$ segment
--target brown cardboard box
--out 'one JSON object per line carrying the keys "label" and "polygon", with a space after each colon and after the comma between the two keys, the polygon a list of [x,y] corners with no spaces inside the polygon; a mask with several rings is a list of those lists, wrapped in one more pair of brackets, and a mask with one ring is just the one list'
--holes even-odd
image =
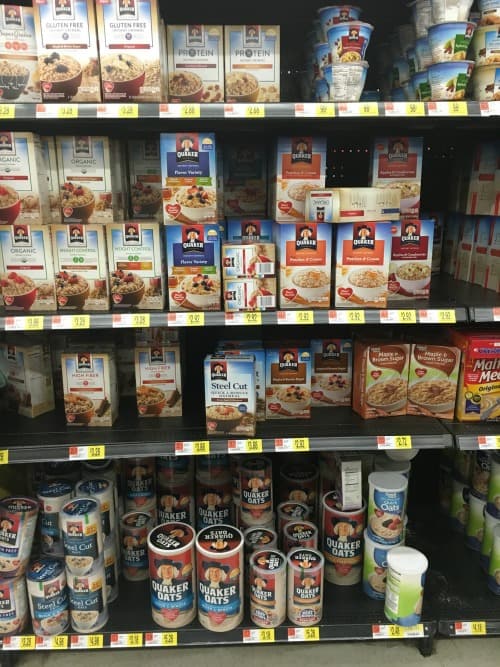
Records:
{"label": "brown cardboard box", "polygon": [[167,417],[182,416],[182,387],[180,357],[180,349],[178,345],[168,346],[136,347],[135,353],[136,395],[138,413],[140,417]]}

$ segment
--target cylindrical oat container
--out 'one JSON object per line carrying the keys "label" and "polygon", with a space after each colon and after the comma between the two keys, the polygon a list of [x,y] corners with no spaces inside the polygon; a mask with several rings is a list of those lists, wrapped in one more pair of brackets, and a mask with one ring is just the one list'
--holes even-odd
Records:
{"label": "cylindrical oat container", "polygon": [[161,488],[168,488],[172,483],[176,484],[193,478],[194,465],[193,462],[193,457],[187,456],[182,456],[170,455],[168,456],[156,457],[156,465],[157,485]]}
{"label": "cylindrical oat container", "polygon": [[374,472],[395,472],[404,475],[408,480],[411,470],[411,462],[403,460],[399,461],[392,460],[383,453],[379,456],[376,456],[374,464]]}
{"label": "cylindrical oat container", "polygon": [[500,519],[500,454],[492,454],[491,465],[491,469],[488,487],[487,502],[488,510],[490,514],[495,515]]}
{"label": "cylindrical oat container", "polygon": [[486,501],[474,492],[471,492],[469,496],[469,511],[467,524],[465,530],[465,541],[467,546],[471,549],[476,551],[480,551],[483,537],[484,527],[484,514],[486,505]]}
{"label": "cylindrical oat container", "polygon": [[222,478],[231,477],[231,467],[230,456],[227,454],[212,454],[208,455],[200,456],[196,458],[196,477],[208,482]]}
{"label": "cylindrical oat container", "polygon": [[175,522],[159,525],[151,531],[148,537],[148,543],[152,618],[160,626],[169,629],[182,627],[190,623],[196,615],[195,576],[195,554],[194,549],[195,533],[192,527],[187,524]]}
{"label": "cylindrical oat container", "polygon": [[364,530],[364,537],[363,580],[363,590],[367,596],[373,599],[384,600],[385,596],[387,573],[387,555],[390,550],[404,544],[404,540],[396,545],[383,545],[372,540],[369,536],[367,530]]}
{"label": "cylindrical oat container", "polygon": [[203,477],[198,477],[197,482],[196,497],[197,501],[196,506],[196,526],[199,531],[208,526],[222,523],[227,524],[231,522],[232,516],[232,486],[230,477],[225,476],[220,480],[204,481]]}
{"label": "cylindrical oat container", "polygon": [[198,619],[205,628],[217,632],[222,632],[234,629],[242,622],[244,610],[244,599],[243,582],[244,558],[243,551],[244,541],[243,534],[237,529],[229,525],[215,525],[201,530],[196,539],[198,591]]}
{"label": "cylindrical oat container", "polygon": [[486,509],[484,516],[484,521],[483,538],[480,553],[480,563],[483,570],[488,574],[489,568],[489,564],[493,543],[493,532],[497,525],[500,525],[500,519],[493,515]]}
{"label": "cylindrical oat container", "polygon": [[488,586],[491,591],[497,595],[500,595],[500,524],[493,529],[493,543],[489,561],[488,580]]}
{"label": "cylindrical oat container", "polygon": [[85,461],[82,464],[82,479],[87,479],[104,478],[109,480],[113,484],[115,501],[115,512],[118,518],[124,513],[124,504],[121,473],[121,464],[120,460],[104,459],[103,460]]}
{"label": "cylindrical oat container", "polygon": [[420,623],[422,609],[425,578],[428,565],[428,560],[425,555],[415,549],[403,545],[390,550],[387,555],[388,564],[384,613],[388,620],[395,624],[408,627]]}
{"label": "cylindrical oat container", "polygon": [[69,597],[70,618],[72,629],[79,633],[90,633],[101,629],[106,623],[108,619],[108,612],[106,592],[106,580],[104,562],[104,555],[94,561],[92,569],[84,574],[75,574],[66,569],[66,573]]}
{"label": "cylindrical oat container", "polygon": [[100,510],[98,501],[92,498],[75,498],[64,505],[59,515],[60,527],[62,532],[65,560],[67,569],[75,575],[84,575],[92,570],[96,561],[101,560],[104,546]]}
{"label": "cylindrical oat container", "polygon": [[29,616],[26,589],[26,585],[24,576],[8,579],[0,579],[0,636],[19,634],[23,631]]}
{"label": "cylindrical oat container", "polygon": [[398,473],[384,472],[378,472],[369,474],[369,496],[367,520],[367,526],[370,537],[375,541],[384,544],[396,544],[401,541],[404,519],[408,481],[404,476]]}
{"label": "cylindrical oat container", "polygon": [[452,484],[452,493],[450,507],[450,523],[451,527],[455,532],[464,533],[468,521],[469,511],[469,500],[470,490],[467,484],[457,479],[453,479]]}
{"label": "cylindrical oat container", "polygon": [[59,526],[59,513],[64,505],[72,498],[73,485],[65,480],[53,480],[40,483],[37,492],[37,497],[40,503],[40,519],[41,551],[45,554],[55,556],[63,556],[64,553],[61,532]]}
{"label": "cylindrical oat container", "polygon": [[250,559],[250,618],[258,626],[265,628],[272,628],[277,627],[283,623],[286,617],[287,602],[286,597],[287,577],[287,563],[286,556],[277,550],[265,549],[253,553]]}
{"label": "cylindrical oat container", "polygon": [[291,551],[287,557],[288,570],[287,601],[287,616],[292,623],[301,626],[308,626],[315,625],[321,621],[323,612],[324,561],[323,557],[317,550],[297,548]]}
{"label": "cylindrical oat container", "polygon": [[473,453],[469,451],[456,450],[454,453],[453,464],[453,472],[455,477],[469,485],[472,473],[473,465]]}
{"label": "cylindrical oat container", "polygon": [[69,603],[64,563],[61,559],[43,557],[31,562],[26,575],[28,598],[34,633],[43,636],[57,635],[66,631],[69,626]]}
{"label": "cylindrical oat container", "polygon": [[149,575],[148,553],[147,542],[148,535],[153,527],[153,521],[150,513],[140,512],[133,512],[123,515],[121,521],[121,555],[122,571],[124,578],[130,581],[138,581],[147,579]]}
{"label": "cylindrical oat container", "polygon": [[363,551],[363,532],[365,527],[366,509],[365,503],[359,510],[344,511],[338,510],[336,506],[336,492],[334,491],[325,495],[323,499],[323,515],[322,524],[323,546],[322,551],[325,558],[325,579],[334,584],[347,586],[356,584],[361,580]]}
{"label": "cylindrical oat container", "polygon": [[230,459],[231,478],[232,482],[233,500],[233,504],[241,504],[241,487],[240,466],[242,462],[243,457],[239,455],[232,455]]}
{"label": "cylindrical oat container", "polygon": [[302,464],[288,464],[282,467],[280,471],[280,501],[296,501],[304,503],[308,506],[310,513],[310,518],[315,519],[317,512],[317,505],[318,469],[316,465],[308,463]]}
{"label": "cylindrical oat container", "polygon": [[182,522],[194,526],[196,521],[195,510],[194,483],[192,479],[188,477],[183,481],[177,482],[172,481],[168,484],[158,488],[157,496],[158,504],[158,515],[157,519],[158,523]]}
{"label": "cylindrical oat container", "polygon": [[151,511],[151,507],[156,510],[155,469],[155,458],[136,458],[126,459],[124,463],[125,493],[125,505],[126,511]]}
{"label": "cylindrical oat container", "polygon": [[477,495],[486,498],[488,493],[489,481],[491,472],[492,458],[490,452],[486,451],[479,451],[475,453],[472,471],[471,482],[471,489],[475,491]]}
{"label": "cylindrical oat container", "polygon": [[116,546],[116,538],[114,533],[111,534],[104,539],[104,559],[107,600],[108,604],[117,599],[119,591],[119,585],[118,583],[119,577],[118,558]]}
{"label": "cylindrical oat container", "polygon": [[259,527],[252,527],[244,530],[244,537],[245,553],[252,553],[255,551],[266,549],[277,549],[278,538],[277,533],[271,529]]}
{"label": "cylindrical oat container", "polygon": [[106,537],[116,530],[115,494],[113,483],[106,478],[94,479],[81,480],[75,487],[75,495],[78,497],[92,497],[99,501],[103,533]]}
{"label": "cylindrical oat container", "polygon": [[277,508],[278,526],[278,530],[277,528],[278,535],[282,535],[284,527],[286,524],[292,521],[303,521],[309,519],[309,507],[304,503],[296,501],[286,501],[279,504]]}
{"label": "cylindrical oat container", "polygon": [[272,476],[272,464],[269,458],[263,457],[247,458],[240,466],[241,519],[244,526],[248,527],[267,523],[272,519],[273,509]]}
{"label": "cylindrical oat container", "polygon": [[285,524],[282,536],[282,548],[284,553],[286,554],[292,549],[300,547],[304,548],[317,549],[318,545],[318,529],[312,522],[306,521],[294,521]]}
{"label": "cylindrical oat container", "polygon": [[38,516],[39,504],[36,500],[26,497],[13,497],[5,497],[0,502],[0,573],[3,578],[14,578],[24,574],[29,560]]}

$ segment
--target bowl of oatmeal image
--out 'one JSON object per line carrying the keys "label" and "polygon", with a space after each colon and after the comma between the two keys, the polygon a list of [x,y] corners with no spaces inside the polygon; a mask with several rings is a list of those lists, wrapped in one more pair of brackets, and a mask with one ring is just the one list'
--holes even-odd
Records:
{"label": "bowl of oatmeal image", "polygon": [[407,401],[407,381],[399,377],[377,382],[368,388],[366,396],[367,403],[372,407],[388,413],[399,410],[405,406]]}
{"label": "bowl of oatmeal image", "polygon": [[104,92],[124,94],[128,98],[133,98],[138,96],[145,80],[145,71],[144,64],[136,57],[128,53],[126,54],[115,54],[104,56],[101,60],[101,67],[102,83]]}
{"label": "bowl of oatmeal image", "polygon": [[395,272],[396,279],[404,290],[409,293],[416,294],[428,286],[431,279],[431,268],[428,264],[420,262],[409,262],[398,266]]}
{"label": "bowl of oatmeal image", "polygon": [[280,404],[282,409],[292,414],[297,414],[307,409],[311,401],[310,391],[305,387],[298,385],[291,385],[289,386],[282,387],[276,391],[275,397]]}
{"label": "bowl of oatmeal image", "polygon": [[169,77],[169,101],[182,103],[185,102],[201,102],[203,98],[203,81],[196,73],[187,71],[183,72],[175,70]]}
{"label": "bowl of oatmeal image", "polygon": [[408,399],[413,403],[433,413],[440,413],[447,412],[453,409],[455,405],[456,393],[457,388],[455,383],[448,380],[440,379],[423,381],[412,384],[408,391]]}
{"label": "bowl of oatmeal image", "polygon": [[82,277],[76,274],[65,271],[60,271],[56,276],[56,293],[58,305],[69,308],[80,309],[84,307],[86,301],[89,296],[90,290],[88,282]]}
{"label": "bowl of oatmeal image", "polygon": [[76,394],[66,394],[64,397],[64,405],[67,422],[77,424],[81,424],[85,425],[89,424],[94,414],[95,410],[93,402],[91,400],[84,396]]}
{"label": "bowl of oatmeal image", "polygon": [[416,207],[420,201],[421,191],[421,186],[419,182],[413,181],[393,181],[388,183],[384,182],[380,183],[380,182],[374,184],[374,187],[393,189],[398,189],[401,193],[401,202],[400,204],[401,210],[407,210]]}
{"label": "bowl of oatmeal image", "polygon": [[136,397],[139,415],[153,415],[157,416],[160,415],[166,404],[166,398],[164,392],[154,387],[149,387],[142,385],[136,388]]}
{"label": "bowl of oatmeal image", "polygon": [[207,423],[212,421],[213,428],[209,430],[227,432],[231,431],[238,426],[241,421],[243,414],[234,405],[213,405],[211,406],[207,406],[206,413]]}
{"label": "bowl of oatmeal image", "polygon": [[12,188],[10,186],[0,185],[0,224],[13,224],[19,216],[21,209],[21,201],[17,192]]}
{"label": "bowl of oatmeal image", "polygon": [[50,54],[45,56],[39,57],[39,75],[41,87],[44,92],[56,95],[61,96],[57,101],[71,100],[77,93],[82,81],[82,69],[80,64],[77,60],[70,56],[56,52]]}
{"label": "bowl of oatmeal image", "polygon": [[342,375],[334,373],[325,377],[322,377],[319,383],[319,386],[324,396],[333,401],[339,401],[350,395],[351,387],[350,383]]}
{"label": "bowl of oatmeal image", "polygon": [[15,100],[19,98],[28,83],[30,74],[28,69],[18,64],[8,60],[0,60],[0,78],[1,100]]}
{"label": "bowl of oatmeal image", "polygon": [[328,295],[330,288],[330,277],[327,272],[317,268],[306,268],[293,273],[291,282],[301,296],[309,301],[316,301]]}
{"label": "bowl of oatmeal image", "polygon": [[370,267],[363,267],[365,268],[356,269],[350,272],[347,279],[348,284],[356,295],[364,301],[370,302],[379,300],[387,289],[388,280],[387,275],[378,268]]}
{"label": "bowl of oatmeal image", "polygon": [[95,205],[95,197],[93,192],[85,186],[67,181],[61,188],[61,205],[64,216],[73,218],[79,220],[83,223],[87,223],[94,211]]}
{"label": "bowl of oatmeal image", "polygon": [[27,311],[31,308],[36,299],[37,293],[37,287],[33,280],[27,276],[24,276],[15,272],[10,272],[0,277],[0,288],[5,304],[8,308],[23,310]]}
{"label": "bowl of oatmeal image", "polygon": [[296,183],[292,183],[288,188],[287,194],[290,199],[295,202],[298,202],[302,209],[302,211],[304,206],[307,193],[310,191],[318,189],[318,184],[313,183],[301,181]]}
{"label": "bowl of oatmeal image", "polygon": [[201,310],[209,310],[219,306],[220,283],[209,275],[200,273],[192,276],[185,277],[180,284],[180,288],[186,295],[186,300]]}
{"label": "bowl of oatmeal image", "polygon": [[134,273],[121,270],[115,270],[110,275],[110,284],[112,300],[115,304],[135,306],[141,302],[144,296],[145,290],[145,283],[141,277]]}
{"label": "bowl of oatmeal image", "polygon": [[248,72],[241,71],[234,71],[227,74],[225,84],[227,101],[237,103],[248,103],[257,102],[259,95],[259,81],[254,75]]}
{"label": "bowl of oatmeal image", "polygon": [[202,186],[193,185],[181,188],[176,194],[175,199],[180,208],[181,215],[189,221],[196,222],[204,222],[211,219],[214,216],[217,203],[215,191],[213,189]]}
{"label": "bowl of oatmeal image", "polygon": [[162,193],[160,189],[154,189],[151,185],[142,183],[141,181],[137,181],[132,188],[131,197],[131,201],[133,213],[137,215],[148,216],[154,216],[160,209],[162,202]]}

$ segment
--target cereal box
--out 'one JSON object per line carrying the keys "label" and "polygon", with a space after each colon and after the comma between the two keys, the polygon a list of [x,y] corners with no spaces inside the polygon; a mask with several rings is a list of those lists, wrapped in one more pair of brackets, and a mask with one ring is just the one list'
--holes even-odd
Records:
{"label": "cereal box", "polygon": [[301,309],[305,307],[326,308],[330,307],[331,287],[331,262],[332,226],[328,224],[321,224],[308,222],[295,224],[275,224],[275,231],[276,243],[280,273],[279,307]]}
{"label": "cereal box", "polygon": [[372,158],[371,185],[380,188],[398,189],[401,193],[401,215],[404,217],[419,218],[422,169],[423,139],[418,137],[392,136],[394,137],[375,138]]}
{"label": "cereal box", "polygon": [[470,282],[477,284],[483,287],[486,285],[486,281],[488,262],[488,249],[491,241],[492,221],[491,217],[482,217],[477,221],[472,253],[472,264],[470,274]]}
{"label": "cereal box", "polygon": [[31,133],[2,131],[0,133],[0,225],[17,223],[32,224],[44,224],[50,221],[48,197],[47,170],[43,156],[39,136]]}
{"label": "cereal box", "polygon": [[325,187],[326,162],[326,139],[307,136],[279,137],[270,164],[270,215],[278,222],[297,222],[305,220],[305,199],[308,191],[321,189]]}
{"label": "cereal box", "polygon": [[8,103],[38,103],[42,100],[41,96],[33,12],[33,8],[4,3],[0,8],[0,101]]}
{"label": "cereal box", "polygon": [[407,406],[408,379],[410,348],[409,344],[394,342],[381,342],[366,340],[356,340],[354,347],[354,363],[353,376],[357,379],[353,384],[352,408],[364,419],[402,415],[406,414]]}
{"label": "cereal box", "polygon": [[306,192],[305,215],[306,221],[322,223],[324,222],[329,223],[338,222],[340,211],[340,199],[338,194],[332,190],[312,190]]}
{"label": "cereal box", "polygon": [[465,216],[463,223],[460,228],[457,250],[455,273],[455,280],[469,281],[472,263],[472,252],[477,218],[474,216]]}
{"label": "cereal box", "polygon": [[394,221],[400,219],[401,197],[401,192],[399,189],[383,188],[373,188],[336,188],[332,191],[337,194],[339,198],[339,213],[338,218],[334,219],[334,222],[349,222]]}
{"label": "cereal box", "polygon": [[217,224],[212,225],[181,225],[169,226],[166,230],[169,306],[171,311],[217,311],[221,308],[220,232]]}
{"label": "cereal box", "polygon": [[458,247],[458,242],[460,234],[460,230],[463,225],[464,215],[457,213],[449,213],[446,218],[443,239],[443,249],[442,272],[447,274],[454,275],[455,271]]}
{"label": "cereal box", "polygon": [[169,74],[168,93],[169,102],[180,103],[196,102],[205,103],[224,103],[224,56],[223,25],[208,25],[192,24],[190,25],[167,25],[168,70]]}
{"label": "cereal box", "polygon": [[255,361],[253,356],[226,356],[222,354],[206,356],[204,363],[204,377],[206,420],[207,431],[208,435],[232,435],[246,437],[255,435],[256,423],[256,397],[255,374]]}
{"label": "cereal box", "polygon": [[493,331],[482,331],[451,329],[449,335],[452,343],[462,350],[455,417],[460,421],[500,421],[500,337]]}
{"label": "cereal box", "polygon": [[225,84],[226,102],[241,103],[266,102],[280,102],[280,25],[225,25]]}
{"label": "cereal box", "polygon": [[266,350],[266,419],[310,418],[311,412],[311,353],[309,348],[299,348],[292,346],[283,346],[279,348]]}
{"label": "cereal box", "polygon": [[118,388],[115,357],[111,351],[103,352],[87,352],[81,350],[77,352],[63,353],[61,359],[64,396],[64,405],[67,425],[82,426],[112,426],[118,415],[119,392]]}
{"label": "cereal box", "polygon": [[248,243],[244,244],[228,243],[222,244],[222,269],[224,278],[265,277],[270,276],[274,276],[276,271],[275,248],[275,243]]}
{"label": "cereal box", "polygon": [[101,85],[99,73],[97,40],[94,5],[93,0],[36,0],[34,7],[35,26],[39,60],[39,73],[43,102],[99,102],[101,98]]}
{"label": "cereal box", "polygon": [[85,225],[72,223],[64,225],[55,225],[51,226],[57,303],[59,310],[91,311],[102,310],[109,310],[109,299],[107,265],[105,230],[102,225]]}
{"label": "cereal box", "polygon": [[312,369],[311,391],[313,407],[351,406],[352,378],[353,344],[351,340],[341,339],[317,339],[311,341]]}
{"label": "cereal box", "polygon": [[392,237],[391,232],[393,223],[381,222],[355,222],[336,225],[336,264],[335,305],[347,307],[365,307],[384,308],[387,304],[389,271]]}
{"label": "cereal box", "polygon": [[391,224],[392,235],[391,258],[389,273],[388,294],[388,300],[393,301],[429,297],[431,281],[434,224],[432,220],[407,219],[400,222],[395,222]]}
{"label": "cereal box", "polygon": [[494,290],[498,293],[500,290],[500,218],[493,218],[492,222],[491,237],[487,258],[487,270],[485,287]]}
{"label": "cereal box", "polygon": [[273,242],[273,226],[274,224],[272,220],[248,217],[242,218],[228,218],[226,225],[226,240],[230,242]]}
{"label": "cereal box", "polygon": [[275,276],[265,278],[230,278],[224,279],[223,294],[225,312],[232,313],[250,311],[262,311],[275,310],[277,303],[277,285]]}
{"label": "cereal box", "polygon": [[208,223],[217,221],[216,160],[216,152],[215,135],[210,133],[182,132],[170,134],[161,134],[161,166],[163,193],[164,222],[168,224],[177,223]]}
{"label": "cereal box", "polygon": [[128,140],[128,154],[130,193],[130,210],[132,219],[151,219],[163,221],[161,168],[160,153],[160,144],[158,138],[150,138],[143,140]]}
{"label": "cereal box", "polygon": [[113,308],[133,308],[153,310],[163,309],[165,301],[165,268],[163,258],[164,247],[159,224],[155,222],[146,222],[128,221],[118,224],[111,224],[106,226],[110,291]]}
{"label": "cereal box", "polygon": [[101,136],[78,135],[78,136],[60,136],[56,138],[58,167],[61,192],[61,202],[63,223],[107,223],[124,218],[123,201],[123,185],[120,160],[116,159],[114,140]]}
{"label": "cereal box", "polygon": [[179,345],[166,347],[159,346],[147,347],[138,347],[135,351],[136,391],[137,409],[140,417],[165,417],[182,416],[182,387]]}
{"label": "cereal box", "polygon": [[225,216],[265,215],[267,208],[267,152],[265,146],[260,144],[231,144],[224,147],[223,167],[224,179],[223,185],[224,199],[224,212]]}
{"label": "cereal box", "polygon": [[60,187],[59,180],[59,175],[57,163],[57,157],[55,137],[50,136],[40,137],[42,151],[46,165],[47,170],[48,190],[50,217],[50,223],[61,223]]}
{"label": "cereal box", "polygon": [[221,341],[218,346],[217,353],[220,352],[227,356],[253,356],[255,360],[255,371],[256,393],[257,398],[256,417],[257,421],[265,421],[266,411],[265,388],[265,375],[266,353],[259,341]]}
{"label": "cereal box", "polygon": [[156,0],[96,0],[96,6],[103,99],[108,102],[130,101],[143,102],[162,102],[164,97],[161,54],[163,50],[158,4]]}
{"label": "cereal box", "polygon": [[422,214],[422,218],[432,220],[434,224],[432,260],[432,274],[439,274],[441,271],[441,263],[443,255],[444,232],[445,226],[445,214],[438,212],[433,212],[431,213]]}
{"label": "cereal box", "polygon": [[9,226],[0,227],[0,302],[8,310],[28,311],[32,309],[36,311],[45,311],[56,310],[54,273],[50,232],[48,226],[28,225],[15,223]]}

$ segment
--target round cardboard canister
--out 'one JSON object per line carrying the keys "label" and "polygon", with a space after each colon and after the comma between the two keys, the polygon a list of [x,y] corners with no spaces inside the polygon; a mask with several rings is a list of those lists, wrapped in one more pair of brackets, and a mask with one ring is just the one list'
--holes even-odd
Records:
{"label": "round cardboard canister", "polygon": [[296,501],[284,501],[278,505],[277,509],[278,525],[278,534],[282,536],[284,526],[291,521],[296,521],[307,520],[309,517],[309,507],[304,503]]}
{"label": "round cardboard canister", "polygon": [[301,626],[309,626],[318,624],[322,620],[323,609],[324,559],[322,554],[316,550],[299,548],[291,550],[287,556],[288,569],[287,598],[287,616],[292,623]]}
{"label": "round cardboard canister", "polygon": [[384,613],[387,619],[396,624],[408,627],[420,623],[422,610],[425,579],[428,566],[428,560],[425,555],[412,547],[400,546],[390,550],[387,555],[388,564]]}
{"label": "round cardboard canister", "polygon": [[286,595],[287,579],[286,581],[287,565],[286,556],[277,550],[266,549],[253,552],[250,559],[250,618],[258,626],[265,628],[273,628],[282,624],[286,617],[286,610],[287,606]]}
{"label": "round cardboard canister", "polygon": [[119,460],[104,459],[93,461],[84,461],[82,464],[82,479],[87,479],[104,478],[113,483],[115,504],[115,512],[117,516],[123,515],[124,500],[122,494],[122,488],[121,465]]}
{"label": "round cardboard canister", "polygon": [[489,513],[500,518],[500,454],[494,453],[491,458],[491,469],[488,488],[487,503]]}
{"label": "round cardboard canister", "polygon": [[385,595],[387,574],[387,555],[390,550],[404,544],[404,541],[396,545],[383,545],[372,540],[365,528],[364,535],[363,581],[363,590],[367,596],[373,599],[381,600],[385,599]]}
{"label": "round cardboard canister", "polygon": [[474,455],[470,487],[476,492],[476,494],[486,499],[488,492],[492,461],[491,453],[487,451],[477,451]]}
{"label": "round cardboard canister", "polygon": [[296,501],[304,503],[308,506],[310,513],[310,517],[315,518],[317,511],[317,492],[319,472],[317,466],[313,464],[306,463],[302,464],[286,464],[280,470],[280,502],[287,501]]}
{"label": "round cardboard canister", "polygon": [[460,480],[454,478],[452,481],[452,492],[450,504],[450,527],[456,532],[463,533],[468,522],[469,510],[469,501],[470,489],[468,485]]}
{"label": "round cardboard canister", "polygon": [[60,527],[62,532],[66,566],[69,571],[76,575],[84,575],[90,572],[103,553],[104,546],[99,502],[93,498],[75,498],[63,506],[59,516]]}
{"label": "round cardboard canister", "polygon": [[88,572],[82,575],[71,573],[66,567],[66,573],[69,596],[70,619],[72,628],[77,633],[90,633],[101,629],[106,623],[108,619],[107,593],[104,558],[102,554],[99,559],[94,561],[92,569]]}
{"label": "round cardboard canister", "polygon": [[376,472],[394,472],[402,474],[408,479],[411,471],[411,462],[406,460],[394,460],[390,458],[384,453],[381,453],[375,457],[374,470]]}
{"label": "round cardboard canister", "polygon": [[269,458],[263,457],[253,457],[245,460],[240,466],[240,483],[241,515],[242,523],[247,526],[256,525],[261,525],[267,523],[271,520],[273,511],[272,472],[272,464]]}
{"label": "round cardboard canister", "polygon": [[401,536],[403,532],[405,510],[408,481],[402,474],[389,472],[375,472],[370,474],[368,478],[369,486],[369,497],[367,519],[367,528],[370,536],[373,540],[383,544],[396,544],[401,541]]}
{"label": "round cardboard canister", "polygon": [[104,558],[106,585],[107,599],[108,604],[117,599],[119,591],[119,566],[118,568],[119,563],[117,555],[116,540],[115,534],[113,533],[104,539]]}
{"label": "round cardboard canister", "polygon": [[244,610],[244,592],[243,588],[244,556],[243,552],[244,542],[243,534],[235,527],[228,525],[214,525],[201,530],[196,538],[198,589],[198,619],[205,628],[217,632],[222,632],[236,628],[242,622]]}
{"label": "round cardboard canister", "polygon": [[0,501],[0,570],[2,578],[15,578],[25,573],[29,560],[38,516],[39,504],[34,498],[12,496],[4,498]]}
{"label": "round cardboard canister", "polygon": [[187,477],[179,482],[172,481],[158,489],[157,497],[158,505],[158,523],[180,522],[195,525],[195,511],[194,482],[192,478]]}
{"label": "round cardboard canister", "polygon": [[484,516],[486,504],[485,500],[472,491],[469,495],[469,508],[468,519],[465,531],[465,540],[466,546],[475,551],[480,551],[483,537],[484,527]]}
{"label": "round cardboard canister", "polygon": [[92,497],[99,501],[103,533],[105,537],[109,535],[116,529],[115,494],[114,487],[112,482],[106,478],[94,478],[80,481],[75,488],[75,495],[78,497]]}
{"label": "round cardboard canister", "polygon": [[488,580],[488,587],[495,595],[500,595],[500,524],[493,529],[493,543],[489,561]]}
{"label": "round cardboard canister", "polygon": [[276,532],[271,529],[260,527],[253,527],[245,529],[244,533],[244,540],[245,550],[248,554],[258,550],[269,549],[276,549],[277,547],[278,537]]}
{"label": "round cardboard canister", "polygon": [[24,575],[19,577],[7,579],[0,579],[0,599],[5,602],[0,608],[0,636],[14,635],[21,634],[29,618],[25,579]]}
{"label": "round cardboard canister", "polygon": [[208,526],[213,525],[230,522],[232,514],[232,486],[230,477],[223,477],[219,480],[204,481],[203,475],[202,478],[197,478],[196,493],[196,524],[198,531]]}
{"label": "round cardboard canister", "polygon": [[283,553],[287,554],[292,549],[300,547],[304,548],[317,549],[318,543],[318,529],[314,523],[307,521],[295,521],[285,524],[283,531],[282,540]]}
{"label": "round cardboard canister", "polygon": [[136,510],[141,511],[149,511],[151,505],[156,507],[155,472],[155,459],[151,457],[147,458],[136,458],[126,459],[124,463],[125,490],[125,505],[128,511]]}
{"label": "round cardboard canister", "polygon": [[366,503],[359,510],[343,511],[336,508],[337,495],[334,491],[325,495],[323,502],[322,526],[323,544],[322,552],[325,558],[325,580],[337,585],[348,586],[356,584],[361,580],[363,551],[363,532],[365,528],[366,510]]}
{"label": "round cardboard canister", "polygon": [[40,524],[41,550],[44,554],[54,556],[63,556],[64,554],[61,532],[59,526],[59,514],[64,504],[68,502],[72,497],[73,485],[65,480],[53,480],[42,482],[39,486],[37,492],[37,497],[40,503]]}
{"label": "round cardboard canister", "polygon": [[148,534],[148,545],[152,615],[153,620],[162,627],[169,629],[180,628],[190,623],[196,615],[195,576],[195,553],[194,549],[195,533],[192,527],[187,524],[175,522],[158,525]]}
{"label": "round cardboard canister", "polygon": [[481,544],[480,557],[480,563],[483,570],[487,573],[489,572],[489,564],[493,543],[493,532],[496,526],[500,524],[500,519],[493,515],[486,509],[484,516],[484,522],[483,539]]}
{"label": "round cardboard canister", "polygon": [[61,634],[69,628],[69,602],[64,561],[54,558],[42,557],[31,562],[26,575],[28,598],[34,633],[40,636],[51,636]]}
{"label": "round cardboard canister", "polygon": [[240,467],[243,457],[239,455],[232,455],[230,461],[231,477],[232,481],[233,497],[233,503],[240,503],[241,489]]}
{"label": "round cardboard canister", "polygon": [[194,468],[193,457],[187,456],[182,456],[170,455],[166,456],[156,457],[156,473],[158,486],[163,488],[167,487],[171,484],[176,484],[193,478]]}
{"label": "round cardboard canister", "polygon": [[150,513],[140,512],[133,512],[123,515],[120,523],[121,529],[121,555],[122,571],[124,578],[130,581],[139,581],[149,578],[148,552],[147,543],[148,535],[153,527],[153,521]]}
{"label": "round cardboard canister", "polygon": [[230,456],[227,454],[211,454],[197,457],[196,462],[196,477],[202,481],[210,483],[211,481],[223,478],[231,477],[231,471]]}

